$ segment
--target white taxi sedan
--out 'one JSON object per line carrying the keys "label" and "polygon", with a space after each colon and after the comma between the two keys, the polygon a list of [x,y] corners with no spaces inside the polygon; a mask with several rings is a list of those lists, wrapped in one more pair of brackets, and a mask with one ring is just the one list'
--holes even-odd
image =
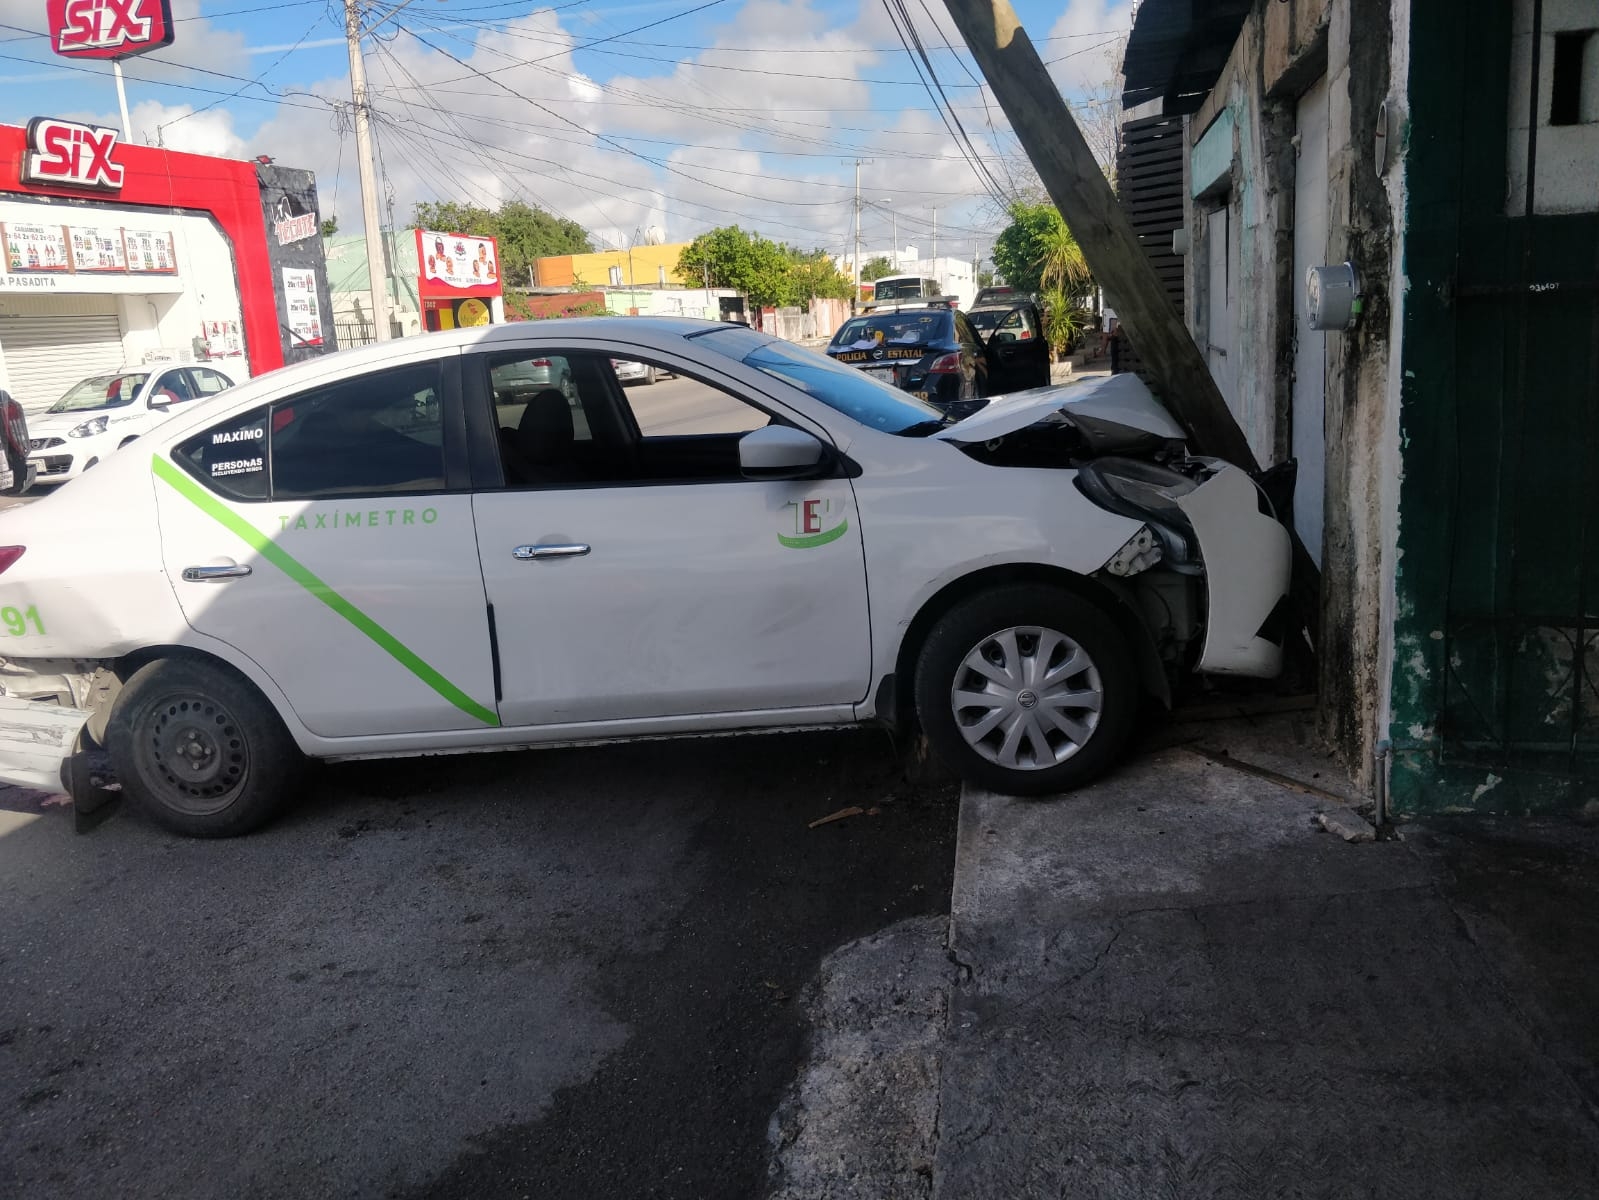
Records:
{"label": "white taxi sedan", "polygon": [[[1290,560],[1288,535],[1249,476],[1227,464],[1183,454],[1181,430],[1132,375],[1003,397],[958,424],[903,391],[742,325],[671,319],[592,318],[456,330],[353,350],[272,372],[178,417],[42,502],[0,515],[0,780],[55,790],[98,742],[108,750],[124,790],[172,830],[208,837],[243,833],[269,819],[291,795],[305,758],[349,759],[869,722],[919,722],[937,752],[969,780],[1028,795],[1065,790],[1102,772],[1125,748],[1144,694],[1165,698],[1178,670],[1270,677],[1280,666]],[[612,360],[637,361],[684,382],[670,394],[621,387]],[[553,362],[574,381],[569,392],[528,382],[530,360]]]}
{"label": "white taxi sedan", "polygon": [[110,375],[90,377],[79,382],[49,408],[30,419],[30,462],[36,469],[37,484],[63,483],[84,473],[118,449],[128,445],[182,411],[189,403],[213,396],[234,386],[230,377],[209,367],[177,365],[129,369]]}

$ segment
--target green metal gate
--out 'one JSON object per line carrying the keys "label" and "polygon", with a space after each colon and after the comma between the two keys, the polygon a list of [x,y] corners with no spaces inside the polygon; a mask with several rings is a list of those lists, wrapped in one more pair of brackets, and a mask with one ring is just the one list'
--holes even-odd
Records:
{"label": "green metal gate", "polygon": [[1532,70],[1526,71],[1529,130],[1513,140],[1510,125],[1514,5],[1501,0],[1414,0],[1412,23],[1405,269],[1409,284],[1404,326],[1400,524],[1392,725],[1394,807],[1413,812],[1466,808],[1519,811],[1568,806],[1599,794],[1599,348],[1599,187],[1584,213],[1544,214],[1535,210],[1540,183],[1552,170],[1539,121],[1551,105],[1542,0],[1530,0]]}

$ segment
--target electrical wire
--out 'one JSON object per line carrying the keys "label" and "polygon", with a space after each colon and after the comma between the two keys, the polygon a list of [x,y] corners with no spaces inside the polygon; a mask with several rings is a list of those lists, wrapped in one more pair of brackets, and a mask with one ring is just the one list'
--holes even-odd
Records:
{"label": "electrical wire", "polygon": [[1004,190],[982,161],[958,117],[949,107],[948,98],[916,31],[907,8],[902,0],[883,0],[884,6],[912,64],[955,142],[957,148],[968,162],[979,180],[997,202],[1004,206],[1007,198]]}
{"label": "electrical wire", "polygon": [[236,98],[248,87],[259,84],[303,44],[323,21],[326,14],[319,14],[296,42],[253,78],[230,95],[216,99],[200,108],[195,109],[172,120],[156,126],[158,145],[163,131],[185,120],[211,110],[228,101]]}

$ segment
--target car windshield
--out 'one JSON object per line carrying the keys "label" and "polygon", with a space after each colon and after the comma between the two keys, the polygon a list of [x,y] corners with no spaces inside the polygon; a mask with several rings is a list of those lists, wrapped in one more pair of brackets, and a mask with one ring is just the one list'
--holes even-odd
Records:
{"label": "car windshield", "polygon": [[872,315],[852,319],[846,322],[832,338],[830,350],[870,349],[879,346],[924,346],[949,341],[953,317],[948,309]]}
{"label": "car windshield", "polygon": [[729,328],[696,335],[697,343],[796,387],[838,412],[866,426],[889,433],[923,435],[943,425],[944,418],[940,410],[892,386],[810,350],[742,328]]}
{"label": "car windshield", "polygon": [[96,377],[82,380],[46,411],[50,413],[78,412],[121,407],[132,403],[149,376],[147,372]]}
{"label": "car windshield", "polygon": [[911,297],[920,297],[922,293],[922,280],[918,278],[903,278],[899,279],[880,279],[874,286],[874,299],[883,300]]}

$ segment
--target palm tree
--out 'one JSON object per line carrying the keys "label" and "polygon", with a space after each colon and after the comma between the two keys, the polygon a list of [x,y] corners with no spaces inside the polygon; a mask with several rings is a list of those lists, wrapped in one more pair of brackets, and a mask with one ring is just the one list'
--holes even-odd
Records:
{"label": "palm tree", "polygon": [[1050,227],[1045,237],[1041,281],[1045,290],[1053,291],[1058,290],[1070,295],[1080,294],[1088,290],[1093,282],[1091,272],[1076,239],[1063,221],[1057,220]]}

